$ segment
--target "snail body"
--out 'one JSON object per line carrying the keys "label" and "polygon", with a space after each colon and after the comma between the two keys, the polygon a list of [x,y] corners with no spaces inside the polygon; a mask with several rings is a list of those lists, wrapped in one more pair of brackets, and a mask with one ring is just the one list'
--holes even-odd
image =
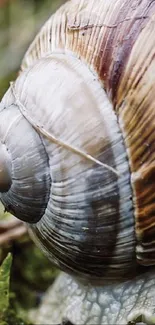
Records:
{"label": "snail body", "polygon": [[[24,57],[18,78],[12,84],[3,98],[0,109],[0,133],[1,147],[5,155],[0,153],[0,162],[2,169],[0,176],[1,199],[6,209],[22,220],[28,223],[30,231],[34,239],[48,257],[61,269],[78,279],[83,293],[89,290],[83,285],[99,286],[100,296],[103,292],[105,284],[125,286],[126,281],[138,289],[138,283],[150,278],[150,284],[153,280],[152,269],[155,263],[155,227],[154,156],[155,130],[154,126],[155,46],[154,31],[155,4],[147,0],[136,2],[123,0],[111,1],[105,0],[93,1],[68,1],[49,19],[31,45]],[[151,299],[149,311],[154,312],[154,304]],[[116,323],[116,318],[109,323]],[[89,323],[85,317],[84,324]],[[145,305],[144,300],[141,306]],[[139,275],[141,280],[137,280]]]}

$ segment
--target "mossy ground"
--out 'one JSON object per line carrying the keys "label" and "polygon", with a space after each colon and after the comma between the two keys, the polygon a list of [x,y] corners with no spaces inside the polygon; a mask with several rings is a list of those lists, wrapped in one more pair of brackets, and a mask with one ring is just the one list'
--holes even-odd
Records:
{"label": "mossy ground", "polygon": [[[0,311],[4,311],[2,312],[3,317],[0,316],[0,325],[4,325],[6,324],[13,325],[15,324],[20,325],[29,324],[27,317],[29,310],[38,306],[42,299],[43,295],[46,290],[52,283],[56,277],[59,272],[34,244],[29,237],[27,233],[26,235],[21,238],[1,247],[0,256],[3,261],[0,271],[0,292],[1,296],[0,303]],[[11,254],[8,261],[8,252],[11,252]]]}
{"label": "mossy ground", "polygon": [[0,325],[26,325],[30,324],[30,323],[23,321],[19,316],[18,318],[17,312],[11,305],[10,285],[10,279],[12,260],[12,255],[9,253],[3,262],[0,268],[0,296],[1,294],[0,303]]}

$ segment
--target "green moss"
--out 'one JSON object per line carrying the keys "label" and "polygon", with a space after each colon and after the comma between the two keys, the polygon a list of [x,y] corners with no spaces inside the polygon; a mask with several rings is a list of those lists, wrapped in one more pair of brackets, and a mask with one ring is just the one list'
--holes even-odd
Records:
{"label": "green moss", "polygon": [[9,309],[11,310],[6,311],[3,317],[3,319],[4,320],[0,321],[0,325],[9,325],[7,324],[12,325],[31,325],[33,324],[29,322],[21,319],[21,318],[17,316],[17,313],[13,310]]}
{"label": "green moss", "polygon": [[12,307],[12,304],[14,307],[14,303],[11,303],[14,301],[15,297],[14,295],[10,295],[10,277],[12,261],[12,254],[11,256],[10,252],[4,260],[0,268],[0,325],[30,325],[30,323],[26,321],[23,321],[18,315],[17,310]]}
{"label": "green moss", "polygon": [[24,243],[18,242],[14,243],[12,250],[14,254],[11,282],[11,290],[16,293],[16,301],[19,302],[19,307],[26,310],[30,308],[36,307],[40,301],[40,299],[45,291],[52,283],[56,277],[59,272],[52,264],[34,244],[27,238]]}
{"label": "green moss", "polygon": [[4,312],[8,309],[9,303],[9,296],[10,278],[10,272],[12,261],[12,257],[9,253],[3,262],[0,268],[0,309],[1,313],[0,318],[1,318]]}

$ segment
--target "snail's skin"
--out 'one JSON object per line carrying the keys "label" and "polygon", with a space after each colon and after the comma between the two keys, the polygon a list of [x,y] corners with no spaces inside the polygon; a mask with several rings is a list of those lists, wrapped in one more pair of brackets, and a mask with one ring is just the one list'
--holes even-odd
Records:
{"label": "snail's skin", "polygon": [[64,324],[69,325],[73,324],[77,325],[90,324],[100,325],[115,324],[127,325],[128,322],[134,324],[136,323],[155,324],[155,314],[154,316],[155,308],[155,286],[154,271],[152,271],[133,279],[130,281],[101,286],[92,286],[91,284],[83,285],[74,279],[69,275],[63,273],[58,277],[53,286],[47,291],[40,307],[37,311],[30,314],[32,321],[36,324],[62,324],[62,320],[69,320],[70,323],[64,322]]}
{"label": "snail's skin", "polygon": [[[57,306],[53,303],[52,314],[50,324],[66,317],[75,324],[120,324],[125,322],[139,314],[145,315],[145,320],[150,322],[155,312],[155,266],[155,89],[155,2],[150,0],[75,0],[68,2],[50,18],[34,41],[25,55],[18,78],[10,87],[2,100],[0,108],[0,181],[1,199],[6,209],[29,224],[30,231],[35,240],[47,256],[61,269],[70,274],[63,276],[57,281],[53,290]],[[64,281],[65,277],[71,279],[71,285]],[[60,296],[64,300],[60,307]],[[76,281],[80,289],[76,289]],[[90,301],[94,302],[91,309]]]}

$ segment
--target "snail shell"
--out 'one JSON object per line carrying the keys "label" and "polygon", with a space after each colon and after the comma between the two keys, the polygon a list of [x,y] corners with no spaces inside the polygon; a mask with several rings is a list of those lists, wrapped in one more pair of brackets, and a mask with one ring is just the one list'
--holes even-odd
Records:
{"label": "snail shell", "polygon": [[67,1],[46,23],[28,50],[23,60],[20,73],[3,98],[0,114],[0,136],[1,142],[7,153],[1,188],[1,199],[7,210],[12,211],[16,216],[29,224],[35,240],[49,258],[62,269],[91,280],[111,279],[115,280],[128,277],[139,269],[138,265],[153,265],[155,261],[155,199],[154,182],[155,160],[154,94],[155,90],[155,4],[150,0],[135,1],[119,0],[114,1],[104,0]]}

